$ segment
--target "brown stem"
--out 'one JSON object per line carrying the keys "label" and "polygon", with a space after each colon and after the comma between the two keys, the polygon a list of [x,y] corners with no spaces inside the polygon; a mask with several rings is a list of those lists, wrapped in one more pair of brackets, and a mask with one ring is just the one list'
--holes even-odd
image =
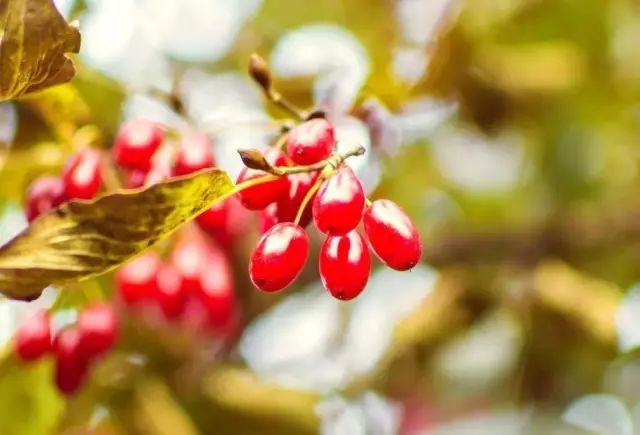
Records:
{"label": "brown stem", "polygon": [[349,157],[363,155],[365,152],[365,147],[358,145],[350,149],[341,153],[335,153],[326,159],[311,165],[303,166],[282,166],[267,168],[265,171],[274,175],[281,176],[299,173],[305,173],[323,169],[328,165],[336,169],[337,169],[340,164]]}
{"label": "brown stem", "polygon": [[307,119],[308,113],[302,109],[299,108],[289,101],[283,97],[279,92],[270,89],[266,91],[267,97],[276,105],[285,111],[296,117],[298,119],[302,121]]}

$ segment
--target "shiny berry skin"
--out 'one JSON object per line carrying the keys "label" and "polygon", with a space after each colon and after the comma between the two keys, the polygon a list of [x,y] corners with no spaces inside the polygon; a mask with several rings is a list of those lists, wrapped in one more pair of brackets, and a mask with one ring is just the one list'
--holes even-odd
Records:
{"label": "shiny berry skin", "polygon": [[176,268],[182,279],[182,291],[186,294],[196,294],[200,292],[200,280],[201,272],[207,267],[207,263],[210,252],[208,242],[201,236],[194,234],[185,234],[175,245],[171,255],[171,264]]}
{"label": "shiny berry skin", "polygon": [[164,265],[157,275],[157,282],[155,299],[163,314],[166,319],[173,320],[179,318],[183,310],[184,304],[184,296],[182,290],[182,277],[177,269],[172,265]]}
{"label": "shiny berry skin", "polygon": [[403,271],[413,268],[419,261],[422,251],[420,236],[414,224],[404,211],[391,200],[381,199],[373,202],[364,213],[363,220],[365,230],[370,246],[383,263],[395,270]]}
{"label": "shiny berry skin", "polygon": [[209,317],[209,323],[214,327],[221,329],[228,325],[233,316],[236,305],[232,270],[228,260],[223,252],[218,249],[211,249],[205,267],[202,269],[200,277],[200,299],[207,310]]}
{"label": "shiny berry skin", "polygon": [[117,333],[117,320],[115,312],[112,306],[107,303],[96,303],[86,308],[80,313],[77,323],[77,327],[80,333],[80,346],[82,354],[85,358],[90,359],[105,353],[112,348],[115,342]]}
{"label": "shiny berry skin", "polygon": [[[287,176],[289,180],[290,185],[288,194],[277,203],[276,215],[279,222],[293,222],[302,203],[306,195],[318,179],[319,175],[319,171],[312,171],[314,172],[294,174]],[[312,206],[315,195],[310,200],[303,213],[299,223],[302,227],[306,227],[311,222],[312,216]]]}
{"label": "shiny berry skin", "polygon": [[319,270],[324,287],[336,298],[342,300],[351,300],[360,294],[366,285],[371,269],[371,256],[367,245],[364,239],[358,232],[354,230],[342,236],[329,236],[322,245],[319,258]]}
{"label": "shiny berry skin", "polygon": [[101,161],[101,157],[98,151],[91,149],[85,149],[72,157],[68,160],[63,171],[63,179],[65,188],[64,193],[68,199],[92,199],[97,195],[102,186]]}
{"label": "shiny berry skin", "polygon": [[[277,201],[286,195],[289,189],[289,181],[287,177],[279,177],[273,180],[258,184],[243,190],[238,194],[240,202],[249,210],[260,210]],[[244,167],[236,180],[236,184],[268,175],[264,171]],[[282,166],[286,165],[286,157],[279,150],[271,149],[265,153],[265,157],[270,164],[277,166]]]}
{"label": "shiny berry skin", "polygon": [[164,140],[164,128],[159,123],[144,119],[135,119],[129,121],[122,125],[116,136],[112,150],[115,162],[123,167],[131,169],[140,169],[146,171],[151,167],[151,160],[154,154]]}
{"label": "shiny berry skin", "polygon": [[223,230],[225,229],[226,224],[229,213],[229,201],[220,201],[199,215],[196,219],[196,221],[200,228],[206,231],[213,232]]}
{"label": "shiny berry skin", "polygon": [[276,224],[278,223],[277,210],[278,206],[276,202],[268,206],[264,209],[260,211],[259,215],[258,228],[259,234],[262,235],[265,233]]}
{"label": "shiny berry skin", "polygon": [[16,352],[22,361],[32,361],[41,357],[52,350],[52,342],[49,313],[45,310],[38,310],[21,324],[16,333]]}
{"label": "shiny berry skin", "polygon": [[87,374],[89,364],[87,359],[83,356],[80,345],[81,341],[81,335],[79,330],[75,327],[70,327],[61,331],[56,338],[55,342],[56,344],[56,370],[55,379],[58,389],[63,393],[67,395],[71,395],[76,392],[83,383]]}
{"label": "shiny berry skin", "polygon": [[334,129],[332,125],[325,119],[320,118],[307,121],[294,127],[288,134],[286,147],[288,156],[296,163],[302,165],[309,165],[320,161],[327,158],[333,150],[335,144]]}
{"label": "shiny berry skin", "polygon": [[177,176],[189,174],[203,169],[213,167],[215,162],[214,161],[212,148],[214,148],[209,138],[206,134],[197,132],[189,132],[183,134],[179,145],[179,149],[176,155],[172,174]]}
{"label": "shiny berry skin", "polygon": [[309,240],[307,234],[301,226],[291,223],[278,223],[262,236],[251,256],[249,266],[249,272],[251,280],[256,287],[264,291],[273,292],[283,289],[293,282],[301,272],[309,253]]}
{"label": "shiny berry skin", "polygon": [[344,166],[322,184],[313,202],[313,217],[317,227],[322,232],[329,235],[343,235],[356,228],[362,218],[365,202],[365,196],[361,184],[353,172],[349,167]]}
{"label": "shiny berry skin", "polygon": [[156,292],[156,277],[162,265],[161,259],[155,252],[149,251],[120,267],[117,271],[115,277],[116,286],[119,296],[123,302],[129,305],[137,305],[151,299]]}
{"label": "shiny berry skin", "polygon": [[38,216],[55,208],[64,202],[64,184],[61,178],[45,176],[37,179],[32,183],[27,192],[26,199],[26,216],[29,222],[33,221]]}

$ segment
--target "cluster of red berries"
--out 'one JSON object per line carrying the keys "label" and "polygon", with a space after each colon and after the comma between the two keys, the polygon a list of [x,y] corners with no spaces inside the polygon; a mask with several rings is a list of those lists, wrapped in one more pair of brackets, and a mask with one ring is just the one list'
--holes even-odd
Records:
{"label": "cluster of red berries", "polygon": [[79,315],[76,323],[58,331],[52,331],[52,324],[49,313],[45,310],[38,310],[20,326],[16,334],[15,345],[16,353],[21,360],[28,362],[37,360],[48,354],[53,354],[56,362],[55,382],[59,390],[63,393],[69,395],[77,391],[85,379],[92,364],[107,353],[114,345],[117,334],[117,322],[115,313],[111,305],[106,303],[97,303],[84,309]]}
{"label": "cluster of red berries", "polygon": [[38,216],[58,206],[67,201],[75,199],[92,199],[100,192],[103,183],[101,154],[96,150],[88,148],[75,154],[66,162],[61,176],[43,176],[36,179],[28,189],[26,197],[26,215],[29,222],[33,221]]}
{"label": "cluster of red berries", "polygon": [[[354,299],[365,288],[370,273],[371,261],[368,244],[385,265],[397,270],[408,270],[416,265],[421,255],[421,244],[418,232],[411,220],[401,208],[389,200],[378,200],[368,203],[360,182],[350,167],[343,163],[344,158],[335,152],[334,127],[324,117],[305,121],[291,129],[287,134],[284,152],[277,148],[269,149],[264,157],[268,164],[281,170],[285,175],[277,177],[265,177],[266,173],[258,169],[245,168],[238,177],[237,184],[249,186],[239,191],[240,202],[250,210],[262,210],[261,229],[264,233],[251,256],[249,270],[251,280],[257,288],[270,292],[281,290],[293,282],[303,269],[309,253],[309,239],[304,229],[313,219],[318,230],[327,236],[320,250],[319,271],[324,287],[335,297],[342,300]],[[368,241],[356,230],[362,220]],[[261,178],[266,181],[252,184],[250,180]],[[295,169],[287,174],[287,167]]]}
{"label": "cluster of red berries", "polygon": [[164,262],[157,253],[150,251],[119,268],[115,276],[116,290],[121,303],[133,310],[154,310],[167,321],[183,325],[201,331],[210,331],[218,336],[232,333],[238,319],[238,313],[231,267],[225,254],[211,241],[195,233],[186,233],[175,244],[168,261]]}

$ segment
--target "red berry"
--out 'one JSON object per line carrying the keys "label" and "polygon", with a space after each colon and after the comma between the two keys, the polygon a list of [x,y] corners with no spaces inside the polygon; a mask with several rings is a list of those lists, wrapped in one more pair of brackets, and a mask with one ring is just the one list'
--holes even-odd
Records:
{"label": "red berry", "polygon": [[222,251],[217,249],[212,249],[209,254],[206,265],[201,272],[200,280],[201,286],[201,299],[208,312],[211,325],[216,328],[221,329],[228,325],[232,318],[236,308],[235,299],[233,277],[231,267],[228,260]]}
{"label": "red berry", "polygon": [[174,247],[171,257],[171,263],[181,275],[182,281],[182,291],[186,294],[196,294],[200,292],[200,281],[201,271],[206,268],[209,252],[209,246],[204,238],[194,234],[186,234]]}
{"label": "red berry", "polygon": [[213,146],[209,138],[206,134],[197,132],[189,132],[183,134],[179,145],[179,149],[176,156],[173,169],[173,175],[185,175],[207,168],[214,167],[213,151],[212,150]]}
{"label": "red berry", "polygon": [[268,231],[273,226],[278,223],[277,211],[278,207],[277,203],[273,203],[268,206],[264,209],[260,211],[259,218],[259,227],[258,225],[259,234],[262,235]]}
{"label": "red berry", "polygon": [[[315,171],[308,173],[293,174],[286,177],[289,179],[290,186],[288,194],[277,203],[277,217],[279,222],[293,222],[304,199],[319,177],[319,171]],[[315,197],[312,197],[305,208],[299,223],[302,227],[306,227],[311,222],[312,214],[312,204]]]}
{"label": "red berry", "polygon": [[203,230],[213,232],[226,229],[225,228],[229,210],[229,202],[225,201],[220,201],[205,211],[196,218],[196,222]]}
{"label": "red berry", "polygon": [[[240,201],[247,209],[254,210],[258,210],[263,209],[270,204],[285,196],[289,188],[289,182],[287,177],[278,177],[276,179],[255,185],[239,192],[239,197]],[[266,172],[244,167],[240,173],[235,184],[239,184],[246,181],[266,176]],[[265,153],[265,157],[270,164],[277,166],[282,166],[286,165],[286,157],[278,149],[270,149]]]}
{"label": "red berry", "polygon": [[291,223],[279,223],[274,226],[266,233],[262,237],[251,255],[249,267],[250,277],[254,285],[261,290],[271,292],[281,290],[293,282],[301,272],[309,253],[309,240],[307,234],[301,226]]}
{"label": "red berry", "polygon": [[325,287],[335,298],[342,300],[350,300],[359,295],[365,287],[368,280],[371,267],[371,258],[368,247],[362,236],[355,230],[341,236],[329,236],[322,245],[319,260],[320,276]]}
{"label": "red berry", "polygon": [[97,195],[102,186],[101,161],[100,153],[92,149],[86,149],[71,157],[68,161],[63,171],[63,177],[65,188],[65,196],[69,199],[91,199]]}
{"label": "red berry", "polygon": [[184,305],[184,295],[182,291],[182,277],[177,269],[171,265],[164,265],[157,275],[157,292],[155,298],[165,318],[170,320],[177,319],[182,313]]}
{"label": "red berry", "polygon": [[156,277],[162,265],[161,259],[155,252],[149,251],[120,267],[116,273],[115,280],[118,293],[121,299],[126,303],[130,305],[136,305],[151,299],[156,292]]}
{"label": "red berry", "polygon": [[301,124],[295,127],[289,132],[287,140],[287,153],[294,162],[301,165],[309,165],[320,161],[327,158],[333,150],[335,145],[334,130],[333,126],[325,119],[312,119]]}
{"label": "red berry", "polygon": [[40,215],[60,205],[64,200],[64,184],[61,178],[48,176],[36,179],[31,185],[26,196],[26,215],[29,223]]}
{"label": "red berry", "polygon": [[144,184],[147,176],[147,172],[143,170],[133,169],[127,176],[125,182],[125,187],[132,189],[142,187]]}
{"label": "red berry", "polygon": [[363,219],[366,234],[372,248],[382,262],[394,269],[402,271],[413,268],[418,262],[422,252],[422,248],[419,234],[413,222],[399,206],[389,200],[381,199],[373,202],[371,206],[365,211]]}
{"label": "red berry", "polygon": [[106,353],[115,343],[117,331],[117,322],[116,315],[112,306],[106,303],[98,303],[88,307],[81,312],[78,319],[77,326],[80,333],[80,345],[83,356],[88,359]]}
{"label": "red berry", "polygon": [[56,338],[56,374],[55,376],[56,384],[61,392],[67,395],[71,395],[77,391],[84,381],[88,370],[88,360],[82,355],[80,344],[81,343],[79,330],[74,327],[70,327],[61,331]]}
{"label": "red berry", "polygon": [[17,331],[16,336],[16,351],[18,356],[24,361],[32,361],[41,357],[52,349],[50,322],[49,313],[45,310],[38,310],[23,323],[21,325]]}
{"label": "red berry", "polygon": [[343,235],[356,228],[362,218],[365,202],[365,197],[361,184],[351,169],[346,166],[341,168],[332,176],[322,184],[315,198],[313,205],[313,215],[316,225],[321,232],[330,235]]}
{"label": "red berry", "polygon": [[151,158],[164,140],[164,129],[160,124],[149,120],[141,119],[135,119],[125,123],[120,129],[116,136],[113,148],[114,159],[116,163],[124,167],[132,169],[140,169],[146,171],[151,167]]}

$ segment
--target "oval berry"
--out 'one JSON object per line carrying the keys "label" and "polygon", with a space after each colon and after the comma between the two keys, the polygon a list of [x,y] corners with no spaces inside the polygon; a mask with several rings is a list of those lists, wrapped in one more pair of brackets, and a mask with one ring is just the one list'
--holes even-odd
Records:
{"label": "oval berry", "polygon": [[200,277],[203,270],[206,269],[208,258],[210,254],[210,248],[207,241],[202,237],[194,233],[190,233],[183,236],[175,245],[171,255],[171,263],[181,275],[182,281],[182,290],[185,294],[185,298],[189,294],[198,294],[201,290]]}
{"label": "oval berry", "polygon": [[264,209],[260,211],[259,217],[258,228],[259,234],[262,235],[264,234],[276,224],[278,223],[277,210],[278,206],[277,203],[272,203]]}
{"label": "oval berry", "polygon": [[101,162],[100,152],[92,149],[85,149],[72,157],[68,160],[63,171],[64,191],[65,196],[69,199],[91,199],[95,197],[100,190],[102,185]]}
{"label": "oval berry", "polygon": [[26,216],[28,221],[31,222],[40,215],[49,211],[55,208],[64,202],[64,184],[61,178],[45,176],[37,179],[32,183],[27,192],[26,197]]}
{"label": "oval berry", "polygon": [[359,295],[365,287],[368,280],[371,268],[371,255],[364,239],[358,232],[354,230],[342,236],[329,236],[322,245],[319,258],[319,270],[324,287],[336,298],[342,300],[350,300]]}
{"label": "oval berry", "polygon": [[266,233],[262,237],[253,252],[250,259],[249,270],[250,277],[254,285],[261,290],[271,292],[281,290],[293,282],[301,272],[309,253],[309,239],[303,228],[293,223],[279,223],[274,226]]}
{"label": "oval berry", "polygon": [[56,338],[56,370],[55,379],[58,389],[63,393],[67,395],[71,395],[77,391],[84,381],[88,370],[88,360],[82,355],[80,344],[81,343],[79,330],[74,327],[70,327],[61,331]]}
{"label": "oval berry", "polygon": [[319,118],[310,120],[296,126],[288,133],[287,142],[287,153],[294,162],[301,165],[309,165],[320,161],[329,157],[334,148],[335,143],[334,128],[326,119]]}
{"label": "oval berry", "polygon": [[[278,177],[276,179],[255,185],[245,189],[239,192],[239,200],[247,209],[254,210],[258,210],[262,209],[286,195],[289,189],[289,180],[285,177]],[[241,171],[237,179],[236,184],[268,175],[263,171],[257,170],[245,167]],[[265,153],[265,157],[270,164],[277,166],[282,166],[286,165],[286,158],[279,150],[271,149]]]}
{"label": "oval berry", "polygon": [[126,168],[147,171],[151,166],[151,160],[154,154],[164,140],[164,129],[161,124],[150,120],[142,119],[135,119],[129,121],[122,125],[116,136],[112,150],[115,162]]}
{"label": "oval berry", "polygon": [[228,260],[221,250],[215,249],[210,252],[207,261],[206,266],[202,271],[200,278],[201,288],[200,298],[206,308],[209,315],[210,324],[215,328],[221,330],[228,325],[234,314],[236,305],[235,300],[234,286],[232,270]]}
{"label": "oval berry", "polygon": [[164,265],[157,275],[156,295],[155,298],[157,303],[165,318],[170,320],[177,319],[182,313],[184,305],[184,295],[182,291],[182,277],[177,269],[172,265]]}
{"label": "oval berry", "polygon": [[81,312],[78,319],[77,326],[80,333],[80,345],[82,354],[85,358],[89,359],[105,353],[112,348],[115,342],[117,333],[117,321],[115,312],[112,306],[107,303],[97,303],[88,307]]}
{"label": "oval berry", "polygon": [[[278,222],[293,222],[295,219],[304,199],[309,191],[317,181],[320,174],[319,171],[312,171],[314,172],[294,174],[287,176],[290,185],[288,194],[282,198],[277,204],[276,215]],[[315,195],[309,201],[302,214],[299,224],[304,228],[311,222],[312,216],[312,206]]]}
{"label": "oval berry", "polygon": [[199,215],[196,219],[197,224],[204,230],[211,232],[220,231],[225,229],[229,210],[229,202],[225,201],[220,201]]}
{"label": "oval berry", "polygon": [[207,168],[214,167],[213,149],[213,145],[207,134],[196,132],[189,132],[183,134],[179,145],[179,149],[176,155],[172,175],[185,175]]}
{"label": "oval berry", "polygon": [[404,271],[413,268],[419,261],[422,251],[420,236],[413,222],[401,208],[390,200],[381,199],[373,202],[364,214],[363,219],[366,234],[373,250],[383,263],[396,270]]}
{"label": "oval berry", "polygon": [[122,301],[130,305],[136,305],[151,299],[156,292],[156,277],[162,265],[160,257],[154,251],[149,251],[136,258],[120,267],[115,275],[116,289]]}
{"label": "oval berry", "polygon": [[329,235],[343,235],[356,228],[362,218],[365,202],[365,196],[361,184],[353,172],[349,167],[344,166],[322,184],[314,200],[313,207],[313,217],[317,227],[322,232]]}
{"label": "oval berry", "polygon": [[20,359],[24,361],[32,361],[37,359],[52,350],[52,342],[49,313],[45,310],[38,310],[24,321],[18,329],[16,335],[16,352]]}

